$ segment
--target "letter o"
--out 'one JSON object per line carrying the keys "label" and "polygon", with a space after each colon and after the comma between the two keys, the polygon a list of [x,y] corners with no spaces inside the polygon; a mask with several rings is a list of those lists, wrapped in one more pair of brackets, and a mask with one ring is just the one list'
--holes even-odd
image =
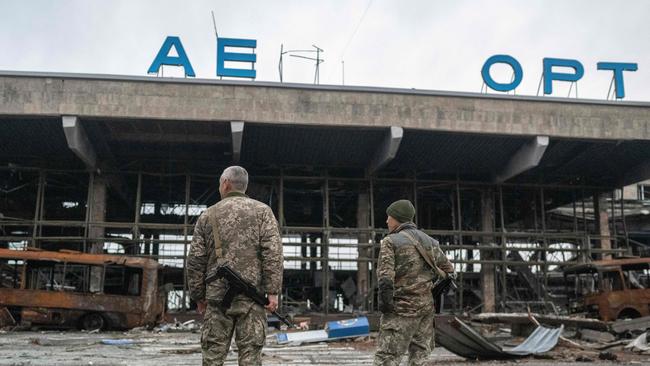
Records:
{"label": "letter o", "polygon": [[[487,86],[496,91],[507,92],[515,89],[521,82],[523,78],[523,71],[519,62],[511,56],[507,55],[494,55],[486,60],[482,68],[481,73],[483,80]],[[493,80],[490,74],[490,67],[496,63],[505,63],[512,67],[514,74],[514,78],[512,82],[506,84],[502,83],[498,83]]]}

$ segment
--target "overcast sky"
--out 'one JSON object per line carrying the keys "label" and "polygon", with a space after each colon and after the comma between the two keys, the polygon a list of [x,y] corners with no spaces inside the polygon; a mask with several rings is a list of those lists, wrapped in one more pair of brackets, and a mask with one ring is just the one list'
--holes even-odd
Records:
{"label": "overcast sky", "polygon": [[[650,101],[650,26],[650,0],[602,1],[535,0],[448,1],[428,0],[418,1],[398,0],[274,1],[134,1],[102,1],[96,0],[60,1],[1,0],[0,5],[0,70],[12,70],[136,75],[144,76],[166,37],[171,35],[180,37],[198,78],[216,79],[216,46],[210,10],[214,10],[220,37],[257,39],[257,81],[279,81],[278,66],[280,47],[304,49],[316,44],[325,50],[320,71],[320,84],[342,84],[342,61],[345,61],[345,84],[470,92],[480,92],[482,83],[480,71],[485,60],[493,54],[510,54],[522,64],[524,76],[516,94],[535,95],[542,71],[542,58],[547,57],[577,59],[584,65],[585,74],[578,84],[579,98],[605,99],[612,76],[610,71],[596,71],[598,61],[638,62],[639,71],[625,73],[626,100]],[[309,61],[293,58],[284,58],[284,80],[288,82],[313,83],[314,66]],[[492,74],[497,81],[510,82],[511,70],[503,65],[496,65]],[[567,97],[568,83],[555,82],[553,96]],[[165,68],[165,75],[181,75],[180,71]]]}

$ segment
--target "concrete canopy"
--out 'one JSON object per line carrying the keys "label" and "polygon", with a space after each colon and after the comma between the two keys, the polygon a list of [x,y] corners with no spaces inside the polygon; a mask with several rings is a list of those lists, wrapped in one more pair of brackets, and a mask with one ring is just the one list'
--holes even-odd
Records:
{"label": "concrete canopy", "polygon": [[[550,141],[536,165],[524,164],[506,175],[514,182],[585,184],[612,187],[630,179],[644,179],[650,159],[650,104],[442,92],[376,88],[301,85],[258,82],[173,79],[142,77],[0,72],[0,118],[7,127],[0,142],[13,141],[12,131],[31,127],[25,120],[38,120],[47,125],[58,117],[58,125],[47,127],[60,130],[61,115],[77,116],[83,123],[90,140],[103,139],[119,166],[134,160],[149,161],[171,159],[184,162],[195,170],[216,169],[237,160],[244,166],[274,167],[299,166],[356,169],[362,172],[379,168],[376,174],[406,174],[438,179],[464,179],[489,182],[513,162],[513,155],[521,154],[536,136],[548,136]],[[398,150],[381,155],[382,144],[386,147],[386,133],[392,127],[402,131]],[[25,153],[19,143],[0,153],[2,163],[19,162]],[[246,132],[232,129],[232,121],[244,123]],[[32,161],[40,155],[37,143],[29,153]],[[98,159],[103,159],[101,148],[97,150]],[[61,132],[51,136],[64,137]]]}

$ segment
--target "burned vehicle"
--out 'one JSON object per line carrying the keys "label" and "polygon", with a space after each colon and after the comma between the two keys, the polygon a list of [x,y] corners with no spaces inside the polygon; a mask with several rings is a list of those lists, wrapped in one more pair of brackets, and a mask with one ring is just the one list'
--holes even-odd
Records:
{"label": "burned vehicle", "polygon": [[564,275],[567,287],[569,314],[583,314],[589,317],[599,318],[605,321],[634,318],[650,315],[650,258],[628,258],[596,261],[589,263],[576,265],[565,268]]}
{"label": "burned vehicle", "polygon": [[151,259],[115,255],[91,254],[69,251],[52,252],[32,249],[23,251],[4,249],[0,249],[0,311],[17,323],[59,328],[74,327],[85,329],[125,329],[140,326],[152,326],[162,320],[165,308],[166,294],[159,286],[159,276],[160,264]]}

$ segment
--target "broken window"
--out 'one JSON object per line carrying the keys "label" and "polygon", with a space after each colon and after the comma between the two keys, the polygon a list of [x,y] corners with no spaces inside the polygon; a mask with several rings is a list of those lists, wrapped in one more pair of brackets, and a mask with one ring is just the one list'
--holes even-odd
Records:
{"label": "broken window", "polygon": [[[333,270],[352,270],[356,271],[358,268],[358,262],[352,260],[359,258],[357,246],[359,241],[355,238],[330,238],[328,252],[330,260],[329,264]],[[341,261],[335,259],[345,259]]]}
{"label": "broken window", "polygon": [[598,281],[598,273],[583,273],[585,274],[580,274],[575,277],[576,284],[575,289],[576,287],[575,297],[579,297],[595,293],[596,291],[596,284]]}
{"label": "broken window", "polygon": [[620,272],[615,270],[616,271],[611,271],[603,272],[603,278],[601,284],[601,290],[606,291],[619,291],[623,290],[623,284],[621,279]]}
{"label": "broken window", "polygon": [[62,286],[65,291],[84,292],[88,292],[88,282],[89,274],[88,276],[89,266],[85,265],[73,264],[69,264],[65,266],[64,279]]}
{"label": "broken window", "polygon": [[637,186],[638,192],[638,196],[639,200],[650,200],[650,185],[644,184],[640,184]]}
{"label": "broken window", "polygon": [[28,267],[28,279],[27,288],[37,290],[48,290],[74,292],[100,292],[96,285],[93,291],[92,278],[95,277],[101,278],[102,266],[93,266],[82,264],[52,262],[50,261],[30,261]]}
{"label": "broken window", "polygon": [[623,267],[624,271],[623,273],[626,285],[630,289],[643,289],[648,288],[649,283],[648,282],[649,278],[648,277],[648,269],[640,270],[626,270]]}
{"label": "broken window", "polygon": [[63,290],[64,288],[63,282],[64,274],[64,264],[60,263],[41,261],[43,262],[33,262],[29,264],[29,288],[37,290]]}
{"label": "broken window", "polygon": [[[0,172],[0,217],[3,217],[3,225],[0,226],[0,236],[7,237],[4,240],[0,240],[0,248],[8,248],[12,249],[19,245],[24,245],[25,241],[19,240],[18,237],[22,237],[26,240],[31,237],[33,226],[26,222],[25,225],[17,225],[21,220],[10,220],[15,222],[10,225],[5,225],[5,220],[11,218],[15,219],[34,220],[34,215],[39,178],[38,173],[32,172],[9,171],[5,170]],[[14,237],[14,239],[9,239],[8,237]]]}
{"label": "broken window", "polygon": [[119,295],[140,296],[142,277],[142,269],[113,265],[111,266],[106,266],[104,280],[104,293],[106,294]]}
{"label": "broken window", "polygon": [[286,235],[282,237],[283,250],[284,264],[284,269],[301,269],[300,261],[294,260],[286,260],[286,258],[291,257],[301,257],[301,237],[298,235]]}
{"label": "broken window", "polygon": [[10,260],[6,260],[4,261],[0,261],[0,288],[20,288],[23,263],[22,261]]}

